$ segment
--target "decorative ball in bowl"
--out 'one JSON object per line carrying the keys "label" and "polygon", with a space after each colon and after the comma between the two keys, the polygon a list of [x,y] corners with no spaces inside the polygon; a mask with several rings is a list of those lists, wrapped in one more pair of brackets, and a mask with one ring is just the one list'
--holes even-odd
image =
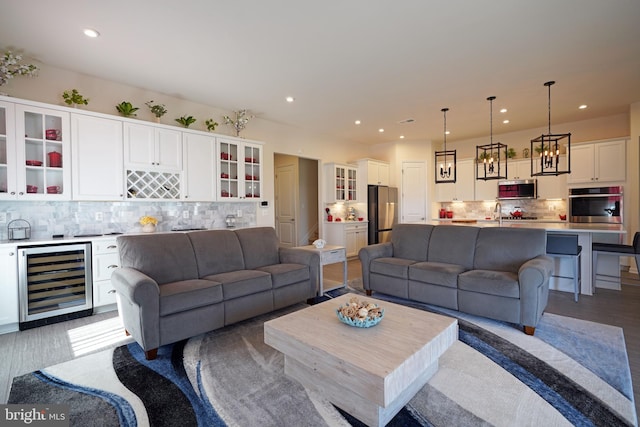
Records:
{"label": "decorative ball in bowl", "polygon": [[348,304],[339,306],[336,312],[340,321],[348,325],[363,328],[368,328],[376,325],[381,321],[384,316],[384,309],[375,304],[364,301],[360,302],[357,297],[352,297]]}

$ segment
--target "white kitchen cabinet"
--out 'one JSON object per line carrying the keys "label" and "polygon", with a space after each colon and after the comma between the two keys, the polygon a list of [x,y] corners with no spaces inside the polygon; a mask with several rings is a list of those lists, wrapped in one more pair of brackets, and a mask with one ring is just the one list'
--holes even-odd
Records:
{"label": "white kitchen cabinet", "polygon": [[513,160],[507,161],[507,176],[508,180],[518,180],[531,179],[531,162],[530,158],[525,160]]}
{"label": "white kitchen cabinet", "polygon": [[111,274],[119,265],[119,258],[118,247],[116,238],[108,238],[106,239],[97,239],[92,242],[92,271],[94,308],[97,311],[105,311],[103,307],[111,305],[116,303],[116,292],[111,282]]}
{"label": "white kitchen cabinet", "polygon": [[10,103],[3,102],[0,107],[4,118],[4,124],[0,126],[0,145],[2,144],[1,154],[2,172],[0,176],[0,199],[35,200],[69,200],[71,196],[71,166],[69,120],[69,114],[63,111],[16,103],[12,108]]}
{"label": "white kitchen cabinet", "polygon": [[356,166],[334,163],[329,163],[324,165],[325,184],[325,202],[332,203],[343,201],[347,201],[354,202],[365,196],[358,194],[358,170]]}
{"label": "white kitchen cabinet", "polygon": [[17,183],[16,184],[17,172],[15,132],[15,111],[14,104],[8,102],[0,101],[0,199],[14,199],[16,195]]}
{"label": "white kitchen cabinet", "polygon": [[474,171],[475,163],[474,159],[469,159],[465,160],[458,160],[456,163],[456,183],[443,183],[435,184],[437,201],[441,202],[460,201],[473,201],[475,198],[474,190],[475,186],[472,184],[475,179]]}
{"label": "white kitchen cabinet", "polygon": [[366,185],[379,185],[388,186],[390,182],[390,167],[388,162],[370,159],[362,159],[357,162],[359,174],[362,180],[366,178]]}
{"label": "white kitchen cabinet", "polygon": [[214,136],[185,132],[183,135],[183,162],[184,166],[183,183],[183,187],[184,191],[183,198],[190,201],[216,201],[216,195],[217,168],[216,163],[216,140]]}
{"label": "white kitchen cabinet", "polygon": [[566,180],[568,184],[582,183],[615,182],[626,181],[626,139],[609,141],[589,143],[571,146],[571,173]]}
{"label": "white kitchen cabinet", "polygon": [[124,125],[124,134],[125,164],[127,168],[137,168],[168,171],[182,171],[182,132],[175,130],[162,128],[156,126],[130,123],[126,122]]}
{"label": "white kitchen cabinet", "polygon": [[122,200],[124,196],[123,147],[123,125],[121,121],[94,116],[78,114],[71,114],[72,164],[73,200]]}
{"label": "white kitchen cabinet", "polygon": [[0,247],[0,276],[2,279],[0,282],[0,334],[18,330],[19,314],[18,287],[18,277],[17,246],[9,244],[2,244]]}
{"label": "white kitchen cabinet", "polygon": [[126,198],[130,199],[177,200],[182,198],[182,170],[183,166],[182,157],[182,132],[157,126],[124,122],[124,163],[126,179]]}
{"label": "white kitchen cabinet", "polygon": [[263,173],[262,168],[263,161],[262,156],[262,144],[256,141],[250,142],[242,139],[226,138],[217,138],[218,156],[217,154],[218,201],[226,201],[242,199],[257,200],[261,198]]}
{"label": "white kitchen cabinet", "polygon": [[475,188],[475,201],[496,200],[498,193],[498,180],[475,180],[474,176]]}
{"label": "white kitchen cabinet", "polygon": [[324,239],[330,245],[342,246],[346,248],[346,257],[356,257],[360,249],[368,244],[368,221],[358,222],[339,222],[325,223],[325,235]]}

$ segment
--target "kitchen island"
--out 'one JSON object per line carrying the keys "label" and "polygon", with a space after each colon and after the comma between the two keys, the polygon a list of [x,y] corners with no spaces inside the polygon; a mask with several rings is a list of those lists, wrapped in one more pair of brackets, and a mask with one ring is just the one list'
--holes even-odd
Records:
{"label": "kitchen island", "polygon": [[[627,232],[621,224],[572,223],[565,221],[521,220],[503,220],[501,224],[496,220],[450,219],[433,220],[432,225],[451,225],[485,227],[491,227],[532,228],[543,229],[550,233],[576,234],[578,238],[578,243],[582,248],[580,272],[581,282],[580,293],[584,295],[594,295],[596,287],[609,289],[620,290],[620,272],[619,257],[603,254],[598,257],[596,284],[592,283],[592,242],[623,243]],[[549,283],[550,289],[569,292],[573,292],[574,287],[573,268],[570,259],[554,257],[554,274]]]}

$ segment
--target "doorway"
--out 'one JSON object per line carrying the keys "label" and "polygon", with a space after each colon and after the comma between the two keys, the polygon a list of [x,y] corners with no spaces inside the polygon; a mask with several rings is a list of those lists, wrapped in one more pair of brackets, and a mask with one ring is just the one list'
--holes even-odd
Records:
{"label": "doorway", "polygon": [[287,247],[307,245],[317,239],[319,234],[319,160],[303,158],[284,154],[274,153],[274,170],[275,228],[281,245]]}

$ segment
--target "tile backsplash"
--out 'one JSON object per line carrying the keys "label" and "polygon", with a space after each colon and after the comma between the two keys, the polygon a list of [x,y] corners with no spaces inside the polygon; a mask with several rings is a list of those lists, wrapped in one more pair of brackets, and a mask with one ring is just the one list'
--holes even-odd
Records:
{"label": "tile backsplash", "polygon": [[[519,200],[501,200],[502,210],[502,216],[508,216],[518,207],[523,212],[523,216],[531,217],[535,217],[539,219],[560,220],[559,215],[567,214],[567,200],[527,199]],[[456,202],[436,203],[436,208],[433,214],[433,219],[438,218],[438,209],[443,208],[453,211],[453,218],[466,219],[472,219],[497,218],[497,214],[493,212],[496,206],[496,201],[474,201],[470,202]]]}
{"label": "tile backsplash", "polygon": [[27,202],[0,202],[0,214],[6,217],[6,222],[0,224],[0,241],[8,238],[7,226],[12,220],[21,219],[28,221],[31,227],[31,239],[46,239],[55,234],[70,236],[81,234],[104,234],[114,232],[137,232],[141,230],[139,219],[143,216],[148,215],[156,217],[159,221],[157,231],[169,231],[174,228],[200,228],[215,229],[226,228],[225,218],[229,215],[236,215],[235,224],[237,228],[256,226],[257,206],[255,202],[219,203],[169,202]]}

